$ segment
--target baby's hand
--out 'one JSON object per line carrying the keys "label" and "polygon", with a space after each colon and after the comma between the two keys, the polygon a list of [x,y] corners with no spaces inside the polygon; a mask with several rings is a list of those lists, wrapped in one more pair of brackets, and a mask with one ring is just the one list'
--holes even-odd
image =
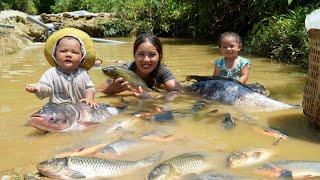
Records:
{"label": "baby's hand", "polygon": [[32,93],[37,93],[38,91],[36,84],[27,84],[25,89],[26,89],[27,92]]}
{"label": "baby's hand", "polygon": [[98,105],[93,99],[88,98],[84,98],[80,100],[80,102],[84,102],[88,105],[89,105],[93,108],[94,108],[95,110]]}

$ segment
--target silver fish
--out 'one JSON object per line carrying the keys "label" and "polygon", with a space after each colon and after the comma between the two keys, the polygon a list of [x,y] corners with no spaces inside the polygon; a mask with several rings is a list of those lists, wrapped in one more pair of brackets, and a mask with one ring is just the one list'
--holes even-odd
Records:
{"label": "silver fish", "polygon": [[61,158],[55,158],[39,163],[37,166],[38,171],[42,174],[50,178],[70,179],[87,178],[104,178],[117,177],[129,174],[138,169],[143,168],[149,166],[153,164],[161,158],[163,152],[161,151],[141,160],[135,161],[113,160],[102,159],[94,157],[83,157],[73,156]]}
{"label": "silver fish", "polygon": [[174,157],[161,163],[157,166],[150,172],[148,176],[148,180],[153,180],[158,179],[156,180],[173,178],[175,176],[181,176],[193,173],[198,173],[203,172],[213,167],[213,164],[208,161],[209,154],[208,153],[198,152],[192,152],[190,153],[185,153]]}
{"label": "silver fish", "polygon": [[99,150],[97,154],[98,155],[101,157],[107,157],[112,158],[120,156],[130,151],[131,150],[137,150],[147,146],[147,142],[143,142],[138,140],[129,140],[121,139],[108,144]]}
{"label": "silver fish", "polygon": [[255,172],[259,174],[259,175],[263,175],[271,177],[278,177],[299,178],[303,178],[320,177],[320,162],[316,161],[303,161],[287,160],[285,161],[279,161],[271,163],[265,164],[258,168],[259,169]]}

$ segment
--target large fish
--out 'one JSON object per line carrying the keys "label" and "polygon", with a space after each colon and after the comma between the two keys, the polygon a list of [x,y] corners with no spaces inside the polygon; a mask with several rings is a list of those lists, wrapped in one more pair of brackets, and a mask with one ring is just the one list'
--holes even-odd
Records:
{"label": "large fish", "polygon": [[153,164],[161,158],[163,151],[151,155],[141,160],[133,161],[116,160],[106,159],[102,159],[94,157],[83,157],[73,156],[61,158],[55,158],[39,163],[37,166],[38,171],[42,174],[50,178],[67,179],[90,178],[107,178],[123,176],[131,173],[136,170],[147,167]]}
{"label": "large fish", "polygon": [[256,172],[260,175],[263,175],[271,177],[277,177],[298,178],[305,178],[320,177],[320,162],[314,161],[301,161],[288,160],[284,161],[279,161],[271,163],[265,164],[259,168]]}
{"label": "large fish", "polygon": [[270,98],[262,94],[258,93],[248,86],[244,85],[237,81],[232,79],[219,77],[211,77],[202,81],[196,82],[190,86],[185,89],[190,92],[208,100],[212,100],[217,101],[228,104],[235,104],[244,105],[244,106],[254,108],[254,110],[270,111],[296,108],[297,106],[290,105]]}
{"label": "large fish", "polygon": [[160,180],[171,179],[175,177],[176,176],[182,176],[193,173],[200,173],[208,170],[212,168],[214,166],[213,165],[208,159],[210,155],[206,153],[200,152],[192,152],[190,153],[186,153],[178,155],[172,158],[161,163],[157,166],[150,172],[148,176],[148,180]]}
{"label": "large fish", "polygon": [[142,89],[149,91],[151,90],[147,85],[144,80],[140,77],[134,72],[124,67],[120,66],[109,66],[102,69],[103,73],[111,78],[115,79],[121,77],[125,80],[123,81],[127,81],[137,89],[140,85]]}
{"label": "large fish", "polygon": [[94,109],[84,103],[80,102],[75,104],[73,103],[65,103],[57,104],[49,103],[42,107],[42,109],[31,115],[29,122],[30,125],[40,130],[47,132],[64,132],[71,131],[77,129],[81,129],[98,122],[101,122],[109,119],[114,116],[118,115],[119,113],[125,109],[125,107],[119,107],[111,106],[107,104],[99,104],[96,109]]}

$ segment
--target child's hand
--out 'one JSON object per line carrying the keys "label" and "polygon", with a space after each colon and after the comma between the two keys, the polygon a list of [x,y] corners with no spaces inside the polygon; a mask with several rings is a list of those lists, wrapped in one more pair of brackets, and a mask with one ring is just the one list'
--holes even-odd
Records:
{"label": "child's hand", "polygon": [[27,84],[25,89],[26,89],[27,92],[32,93],[37,93],[38,91],[36,84]]}
{"label": "child's hand", "polygon": [[91,106],[92,108],[96,109],[97,106],[98,108],[98,104],[92,99],[88,98],[84,98],[79,101],[82,102],[86,103],[86,104]]}

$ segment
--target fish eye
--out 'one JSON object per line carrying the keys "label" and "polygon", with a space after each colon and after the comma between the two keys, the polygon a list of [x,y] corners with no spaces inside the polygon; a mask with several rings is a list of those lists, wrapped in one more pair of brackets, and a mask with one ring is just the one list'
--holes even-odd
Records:
{"label": "fish eye", "polygon": [[52,116],[50,116],[49,120],[52,121],[54,120],[54,117]]}

